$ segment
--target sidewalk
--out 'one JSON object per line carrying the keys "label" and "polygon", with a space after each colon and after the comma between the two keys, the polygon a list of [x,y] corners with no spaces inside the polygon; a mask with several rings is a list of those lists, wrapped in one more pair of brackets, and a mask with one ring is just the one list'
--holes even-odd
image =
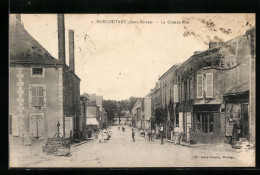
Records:
{"label": "sidewalk", "polygon": [[[206,144],[200,143],[192,144],[185,142],[180,142],[180,145],[183,146],[193,148],[210,148],[208,147],[214,148],[212,147],[218,148],[222,148],[230,150],[233,150],[232,146],[229,144],[222,143],[220,144]],[[166,142],[173,143],[174,145],[174,141],[170,140],[167,139]]]}

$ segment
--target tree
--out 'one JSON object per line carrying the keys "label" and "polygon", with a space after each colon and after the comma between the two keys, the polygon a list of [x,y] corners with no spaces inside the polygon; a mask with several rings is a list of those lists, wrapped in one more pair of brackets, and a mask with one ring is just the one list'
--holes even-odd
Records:
{"label": "tree", "polygon": [[155,121],[157,124],[164,123],[167,119],[167,107],[163,108],[159,108],[155,110]]}
{"label": "tree", "polygon": [[104,100],[103,102],[103,106],[105,110],[107,113],[108,119],[109,121],[113,121],[113,120],[116,116],[116,112],[117,114],[119,110],[118,107],[117,101],[113,100]]}

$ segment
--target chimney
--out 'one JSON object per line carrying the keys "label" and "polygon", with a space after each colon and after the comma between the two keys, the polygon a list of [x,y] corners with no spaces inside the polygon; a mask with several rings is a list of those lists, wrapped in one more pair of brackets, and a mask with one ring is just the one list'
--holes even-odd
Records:
{"label": "chimney", "polygon": [[65,64],[66,64],[65,49],[65,31],[64,18],[64,14],[58,14],[57,18],[58,24],[58,56],[59,60],[63,62]]}
{"label": "chimney", "polygon": [[75,68],[74,53],[74,32],[73,30],[69,30],[69,66],[72,70],[73,74],[75,72]]}
{"label": "chimney", "polygon": [[224,42],[210,42],[209,45],[209,49],[220,47],[223,43]]}

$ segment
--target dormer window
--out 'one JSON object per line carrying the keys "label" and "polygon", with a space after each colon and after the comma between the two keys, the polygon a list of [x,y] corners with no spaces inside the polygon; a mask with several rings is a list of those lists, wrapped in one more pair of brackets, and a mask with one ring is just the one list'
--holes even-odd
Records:
{"label": "dormer window", "polygon": [[45,77],[45,73],[43,68],[32,68],[31,72],[31,76],[34,77]]}

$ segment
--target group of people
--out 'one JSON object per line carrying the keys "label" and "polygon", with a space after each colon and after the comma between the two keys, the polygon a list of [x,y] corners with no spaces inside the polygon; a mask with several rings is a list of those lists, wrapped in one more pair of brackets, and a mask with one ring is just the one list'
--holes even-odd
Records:
{"label": "group of people", "polygon": [[[182,133],[181,128],[180,130],[178,123],[174,129],[174,135],[173,139],[175,144],[180,144],[181,137]],[[148,136],[148,140],[149,142],[154,140],[155,134],[155,130],[150,128],[149,126],[149,129],[147,131]],[[162,124],[160,124],[159,127],[159,131],[161,140],[161,144],[164,144],[163,138],[164,128]],[[132,137],[134,143],[135,141],[135,131],[133,127],[132,132]]]}
{"label": "group of people", "polygon": [[[148,139],[149,143],[150,141],[154,141],[155,135],[155,131],[153,128],[152,130],[150,126],[148,130],[147,129]],[[162,124],[160,124],[160,132],[161,140],[161,144],[165,144],[163,142],[163,130],[164,132]],[[135,131],[133,127],[132,129],[132,137],[134,143],[135,141]]]}
{"label": "group of people", "polygon": [[104,143],[108,141],[112,135],[112,132],[109,130],[108,132],[106,128],[105,128],[101,130],[100,128],[98,135],[98,139],[99,143],[104,142]]}
{"label": "group of people", "polygon": [[125,131],[125,127],[120,125],[118,127],[118,131],[120,131],[120,127],[121,127],[123,132]]}

